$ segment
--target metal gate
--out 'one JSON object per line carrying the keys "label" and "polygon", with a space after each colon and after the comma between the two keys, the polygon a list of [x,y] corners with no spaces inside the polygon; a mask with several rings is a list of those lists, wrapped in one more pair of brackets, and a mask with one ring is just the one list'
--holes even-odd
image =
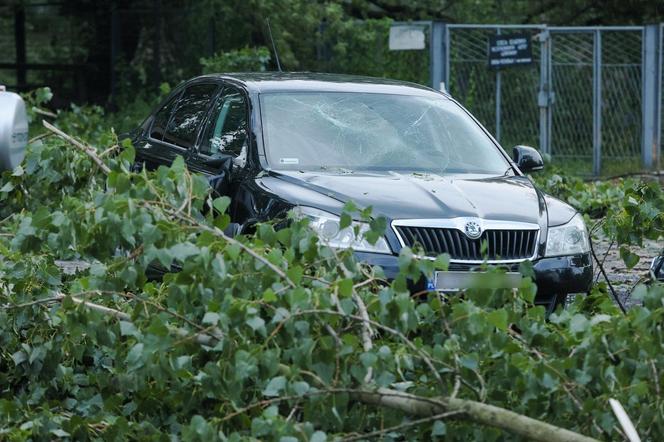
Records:
{"label": "metal gate", "polygon": [[[432,58],[431,76],[434,87],[444,86],[482,122],[506,148],[519,144],[535,145],[570,172],[582,174],[609,174],[658,165],[661,134],[662,35],[664,25],[613,27],[550,27],[543,25],[475,25],[432,23]],[[533,61],[532,65],[496,70],[489,69],[487,58],[488,39],[492,34],[526,33],[531,37]],[[438,41],[443,46],[439,52],[434,46]]]}

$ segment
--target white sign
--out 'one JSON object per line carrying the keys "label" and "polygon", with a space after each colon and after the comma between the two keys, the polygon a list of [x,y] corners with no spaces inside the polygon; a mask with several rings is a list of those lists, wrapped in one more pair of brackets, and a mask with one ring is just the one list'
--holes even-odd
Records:
{"label": "white sign", "polygon": [[399,25],[390,27],[389,40],[389,50],[420,50],[425,49],[425,30],[423,26],[407,25]]}

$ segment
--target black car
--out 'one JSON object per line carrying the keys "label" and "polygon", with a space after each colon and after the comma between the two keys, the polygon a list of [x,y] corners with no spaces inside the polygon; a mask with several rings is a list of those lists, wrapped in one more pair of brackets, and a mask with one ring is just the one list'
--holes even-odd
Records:
{"label": "black car", "polygon": [[[427,257],[447,252],[451,258],[450,270],[427,282],[428,288],[444,291],[466,287],[470,273],[484,262],[504,266],[512,275],[523,261],[532,261],[538,287],[537,302],[553,306],[567,294],[588,291],[592,276],[588,234],[582,216],[568,205],[539,191],[524,174],[543,168],[542,158],[534,148],[515,146],[513,161],[472,115],[447,94],[406,82],[344,75],[285,73],[205,75],[181,84],[131,136],[137,151],[137,164],[152,169],[183,155],[190,170],[207,174],[216,190],[231,197],[231,219],[243,227],[282,216],[293,208],[312,220],[311,225],[332,247],[352,247],[360,260],[382,267],[388,278],[398,271],[397,257],[402,247],[418,245]],[[375,245],[355,236],[351,228],[339,230],[339,216],[345,203],[350,200],[361,207],[373,206],[373,215],[387,217],[389,228]]]}

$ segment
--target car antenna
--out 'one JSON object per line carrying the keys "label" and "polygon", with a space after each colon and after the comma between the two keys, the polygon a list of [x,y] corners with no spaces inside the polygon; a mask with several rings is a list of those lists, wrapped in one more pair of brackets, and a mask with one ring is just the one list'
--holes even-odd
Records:
{"label": "car antenna", "polygon": [[266,21],[268,29],[269,36],[271,41],[273,52],[275,56],[277,67],[279,72],[283,72],[281,66],[278,53],[272,33],[269,18]]}

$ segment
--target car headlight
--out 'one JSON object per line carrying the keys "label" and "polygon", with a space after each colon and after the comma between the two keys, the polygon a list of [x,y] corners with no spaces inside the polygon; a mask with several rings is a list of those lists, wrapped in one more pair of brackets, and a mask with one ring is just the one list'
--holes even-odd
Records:
{"label": "car headlight", "polygon": [[356,251],[391,254],[391,250],[384,237],[380,237],[375,244],[369,243],[364,237],[366,232],[370,231],[370,226],[366,223],[353,221],[351,226],[341,229],[340,220],[339,216],[317,209],[311,207],[299,206],[293,209],[297,216],[306,217],[310,220],[309,226],[317,233],[322,243],[334,248],[351,248]]}
{"label": "car headlight", "polygon": [[577,213],[566,225],[548,228],[548,235],[545,256],[549,257],[553,256],[570,255],[585,253],[589,252],[590,248],[589,236],[582,215]]}

